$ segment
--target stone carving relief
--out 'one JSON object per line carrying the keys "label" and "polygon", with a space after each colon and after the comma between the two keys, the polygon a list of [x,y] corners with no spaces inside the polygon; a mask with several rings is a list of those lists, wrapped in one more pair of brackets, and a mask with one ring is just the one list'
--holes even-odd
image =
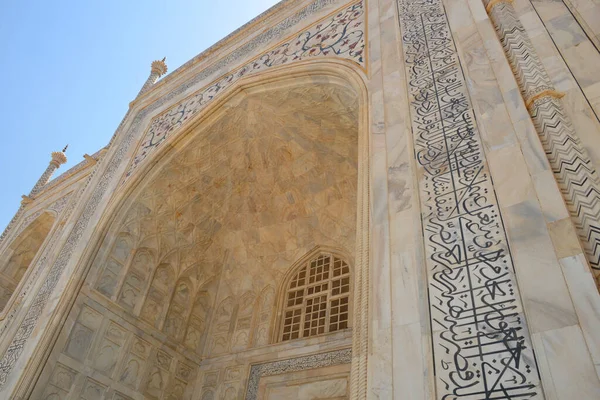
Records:
{"label": "stone carving relief", "polygon": [[256,306],[256,297],[254,293],[249,291],[244,294],[239,300],[238,307],[236,314],[236,322],[233,331],[231,351],[235,352],[240,350],[244,350],[249,347],[252,330],[254,323],[254,317]]}
{"label": "stone carving relief", "polygon": [[4,309],[16,288],[49,234],[54,224],[55,220],[54,215],[48,212],[40,212],[34,220],[28,224],[10,244],[4,251],[0,259],[0,311]]}
{"label": "stone carving relief", "polygon": [[234,400],[241,398],[243,391],[242,384],[247,372],[247,365],[230,365],[223,368],[206,371],[202,378],[202,385],[200,391],[202,395],[201,399],[217,399],[221,400],[230,399]]}
{"label": "stone carving relief", "polygon": [[511,255],[474,118],[460,64],[441,0],[398,0],[399,13],[410,94],[415,153],[419,168],[424,237],[428,270],[428,285],[436,376],[437,396],[443,398],[503,397],[511,399],[542,396],[536,362],[517,287]]}
{"label": "stone carving relief", "polygon": [[246,400],[257,400],[260,377],[282,374],[282,373],[312,369],[342,364],[350,364],[352,356],[351,349],[345,349],[324,353],[300,357],[261,364],[251,366],[245,397]]}
{"label": "stone carving relief", "polygon": [[600,287],[600,224],[597,219],[600,214],[600,177],[576,132],[572,122],[561,101],[562,93],[557,92],[512,5],[507,2],[483,0],[516,78],[547,157],[570,214],[586,256],[598,285]]}
{"label": "stone carving relief", "polygon": [[133,246],[132,240],[129,235],[123,234],[118,237],[114,245],[114,247],[110,257],[106,263],[107,265],[103,272],[102,277],[97,281],[96,289],[101,293],[108,297],[112,297],[115,293],[119,277],[129,259]]}
{"label": "stone carving relief", "polygon": [[211,298],[207,291],[200,291],[196,296],[191,313],[184,343],[185,346],[200,353],[202,352],[204,341],[210,316]]}
{"label": "stone carving relief", "polygon": [[181,340],[185,329],[186,315],[191,307],[191,297],[192,295],[190,286],[187,282],[180,280],[176,285],[172,300],[171,300],[165,323],[165,332],[172,337]]}
{"label": "stone carving relief", "polygon": [[43,394],[42,399],[47,400],[61,400],[66,399],[78,374],[78,372],[62,364],[58,363],[55,368]]}
{"label": "stone carving relief", "polygon": [[[249,96],[226,111],[226,117],[204,127],[202,131],[143,186],[128,209],[123,211],[112,233],[106,236],[110,249],[104,261],[98,262],[100,272],[93,286],[99,293],[188,348],[214,355],[268,344],[271,329],[275,291],[280,279],[296,259],[318,243],[350,249],[354,247],[356,183],[356,102],[351,93],[333,86],[323,85]],[[301,127],[297,139],[283,132]],[[238,285],[242,273],[244,285]],[[216,286],[223,288],[217,296]],[[327,134],[322,142],[316,139]]]}
{"label": "stone carving relief", "polygon": [[161,321],[165,318],[165,314],[167,310],[168,300],[170,294],[172,290],[172,286],[175,281],[175,273],[171,265],[167,264],[161,264],[157,268],[145,302],[140,315],[142,319],[148,322],[159,330],[161,326]]}
{"label": "stone carving relief", "polygon": [[212,334],[209,341],[209,354],[213,355],[225,353],[229,351],[229,347],[232,327],[232,323],[234,312],[236,308],[236,303],[234,299],[230,297],[228,297],[220,303],[216,309],[214,318],[212,322]]}
{"label": "stone carving relief", "polygon": [[[86,201],[82,211],[68,235],[65,242],[53,264],[48,266],[49,258],[44,256],[36,266],[36,271],[43,269],[48,272],[47,278],[36,294],[32,303],[0,361],[0,388],[4,385],[31,334],[36,326],[46,304],[60,279],[76,248],[87,229],[92,217],[105,195],[108,187],[124,159],[134,139],[139,133],[140,126],[145,117],[163,104],[203,79],[198,76],[198,81],[192,80],[183,84],[136,115],[125,132],[124,128],[130,120],[128,113],[117,129],[114,138],[119,137],[118,141],[111,140],[111,144],[118,144],[117,148],[111,152],[111,158],[103,166],[102,175],[95,179],[98,168],[94,168],[79,192],[77,198],[85,192],[89,183],[93,181],[98,181]],[[364,58],[359,53],[360,47],[364,48],[365,42],[361,35],[353,49],[346,48],[347,43],[342,44],[341,51],[333,51],[326,55],[322,54],[327,57],[347,57],[352,53],[351,57],[358,60],[364,65]],[[308,7],[291,18],[281,23],[281,27],[287,27],[295,24],[306,16],[316,12],[330,2],[322,0],[315,2]],[[365,29],[362,14],[362,2],[352,6],[356,12],[361,12],[348,26],[347,34]],[[344,235],[353,236],[354,223],[351,228]],[[14,314],[9,314],[6,321],[12,321]],[[235,56],[226,61],[224,65],[235,60]],[[276,35],[277,31],[269,31],[268,35]],[[71,202],[70,214],[75,203]],[[345,129],[346,134],[354,129]],[[327,26],[322,24],[317,30]],[[258,41],[265,39],[264,34]],[[357,38],[357,34],[353,34],[352,38]],[[25,294],[29,287],[20,294]],[[348,21],[336,22],[343,24]],[[348,16],[352,15],[351,11]]]}
{"label": "stone carving relief", "polygon": [[107,386],[89,378],[86,378],[82,391],[80,395],[80,399],[89,400],[100,400],[104,399],[104,395],[107,389]]}
{"label": "stone carving relief", "polygon": [[125,361],[118,375],[118,381],[131,388],[131,389],[135,389],[139,386],[142,375],[142,372],[147,364],[152,349],[149,343],[138,337],[134,337],[130,348],[125,358]]}
{"label": "stone carving relief", "polygon": [[[61,400],[73,392],[80,393],[81,398],[102,399],[109,389],[115,386],[129,388],[129,394],[142,393],[149,398],[162,399],[183,399],[188,385],[195,377],[196,369],[191,362],[184,360],[183,356],[162,350],[140,336],[132,329],[115,320],[113,313],[98,311],[87,305],[83,305],[62,350],[61,357],[68,356],[67,362],[72,367],[77,365],[77,369],[67,368],[60,363],[55,364],[49,380],[46,384],[44,391],[47,395],[44,399],[58,393]],[[131,398],[126,394],[115,392],[113,398]],[[85,382],[73,385],[79,375]]]}
{"label": "stone carving relief", "polygon": [[273,317],[273,309],[275,301],[275,297],[276,293],[274,288],[268,285],[262,292],[257,303],[257,316],[256,327],[253,336],[254,346],[263,346],[269,344],[269,337],[271,330],[271,321]]}
{"label": "stone carving relief", "polygon": [[152,272],[152,268],[155,264],[156,258],[149,249],[141,249],[136,252],[123,282],[117,302],[125,308],[131,311],[137,311],[142,302],[143,293]]}

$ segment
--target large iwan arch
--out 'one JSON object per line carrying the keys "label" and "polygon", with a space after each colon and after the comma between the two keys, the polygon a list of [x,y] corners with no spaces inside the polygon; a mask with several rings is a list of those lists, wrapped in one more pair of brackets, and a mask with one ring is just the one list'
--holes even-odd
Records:
{"label": "large iwan arch", "polygon": [[0,239],[0,257],[39,210],[59,210],[51,236],[35,260],[35,273],[26,273],[0,317],[0,398],[152,400],[293,399],[590,399],[600,398],[600,297],[597,286],[600,194],[600,104],[597,99],[598,75],[591,67],[600,63],[592,6],[568,2],[461,0],[286,0],[167,75],[166,59],[153,61],[151,72],[107,146],[50,181],[53,171],[67,161],[64,152],[57,152]]}

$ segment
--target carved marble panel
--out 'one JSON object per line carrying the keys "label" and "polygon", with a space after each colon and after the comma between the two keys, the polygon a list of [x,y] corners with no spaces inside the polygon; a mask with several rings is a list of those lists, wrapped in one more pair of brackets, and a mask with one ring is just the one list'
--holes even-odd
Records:
{"label": "carved marble panel", "polygon": [[80,399],[83,400],[104,400],[104,395],[107,389],[107,386],[89,378],[88,377],[85,381],[81,394]]}
{"label": "carved marble panel", "polygon": [[117,376],[117,380],[124,385],[132,389],[137,389],[148,361],[147,361],[152,347],[149,343],[135,335],[130,344],[129,350],[125,357]]}
{"label": "carved marble panel", "polygon": [[254,346],[263,346],[269,344],[269,337],[271,330],[271,321],[273,317],[275,294],[275,289],[269,285],[262,292],[258,301],[257,312],[257,319],[255,325],[253,336]]}
{"label": "carved marble panel", "polygon": [[68,394],[72,387],[78,374],[76,371],[64,365],[57,363],[53,371],[50,379],[46,387],[42,398],[45,400],[62,400],[67,398]]}
{"label": "carved marble panel", "polygon": [[120,357],[122,348],[129,333],[124,328],[113,322],[110,322],[102,339],[97,348],[93,358],[93,367],[102,374],[110,378]]}
{"label": "carved marble panel", "polygon": [[[245,400],[254,400],[258,399],[259,384],[262,377],[277,375],[293,372],[320,368],[344,364],[350,364],[351,360],[351,349],[345,349],[330,352],[300,357],[261,364],[252,365],[245,395]],[[336,383],[332,389],[321,388],[329,392],[340,392],[344,386]],[[309,386],[302,390],[310,392],[314,389]],[[297,389],[291,396],[299,395]]]}
{"label": "carved marble panel", "polygon": [[100,326],[103,316],[96,311],[84,305],[77,320],[71,330],[70,335],[63,351],[64,353],[77,360],[83,362],[89,352],[91,345],[96,333]]}

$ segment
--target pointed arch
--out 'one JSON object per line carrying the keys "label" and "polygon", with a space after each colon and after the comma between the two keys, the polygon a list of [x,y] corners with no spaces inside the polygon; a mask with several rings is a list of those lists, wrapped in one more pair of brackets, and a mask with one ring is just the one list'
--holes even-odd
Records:
{"label": "pointed arch", "polygon": [[177,281],[169,306],[163,330],[167,335],[176,340],[182,340],[185,332],[188,311],[191,307],[192,296],[193,292],[193,287],[188,278],[182,278]]}
{"label": "pointed arch", "polygon": [[168,301],[176,275],[173,267],[167,263],[161,263],[156,269],[151,284],[140,313],[141,318],[159,330],[165,318],[168,306]]}
{"label": "pointed arch", "polygon": [[154,251],[148,248],[141,248],[136,251],[132,259],[124,279],[117,299],[117,303],[134,314],[138,314],[143,298],[144,292],[154,269],[156,257]]}
{"label": "pointed arch", "polygon": [[263,289],[257,301],[256,316],[254,327],[254,332],[252,338],[252,346],[263,346],[269,344],[270,332],[275,309],[274,310],[276,292],[274,288],[269,285]]}
{"label": "pointed arch", "polygon": [[[105,214],[104,219],[109,219],[112,221],[114,221],[113,217],[110,214],[115,206],[116,205],[120,205],[124,203],[118,199],[113,199],[114,201],[110,203]],[[364,257],[365,263],[360,263],[362,256],[358,254],[362,248],[357,249],[357,256],[356,254],[357,262],[357,269],[367,268],[367,264],[365,264],[369,257]],[[102,227],[97,231],[101,234],[98,237],[94,232],[94,239],[100,240],[106,236],[106,230],[109,229],[107,225],[104,230]],[[363,209],[368,210],[368,203],[365,207],[360,207],[359,214]],[[366,170],[369,166],[363,163],[363,170]],[[126,191],[119,193],[117,192],[119,196],[126,194]],[[362,341],[365,341],[366,336],[362,335]],[[367,187],[367,185],[364,181],[362,186]],[[364,147],[361,152],[367,152]],[[368,141],[368,135],[367,140],[363,140],[363,142]],[[359,356],[361,355],[354,352]],[[162,162],[165,160],[161,160],[161,164]],[[150,177],[153,174],[149,174]],[[91,261],[89,264],[92,265]],[[105,221],[100,221],[103,223]],[[363,224],[359,226],[364,226]],[[366,252],[366,250],[363,251]],[[365,309],[365,307],[362,308]],[[286,73],[287,75],[287,70]],[[94,252],[89,252],[92,253]],[[90,267],[85,267],[88,268]]]}
{"label": "pointed arch", "polygon": [[27,226],[13,241],[4,251],[4,253],[0,259],[0,312],[5,308],[17,287],[19,285],[49,234],[56,220],[56,213],[49,211],[44,211]]}
{"label": "pointed arch", "polygon": [[102,272],[96,282],[95,289],[106,297],[111,298],[115,295],[118,283],[130,259],[133,252],[134,240],[129,233],[121,232],[118,235],[113,244],[110,252],[104,264]]}

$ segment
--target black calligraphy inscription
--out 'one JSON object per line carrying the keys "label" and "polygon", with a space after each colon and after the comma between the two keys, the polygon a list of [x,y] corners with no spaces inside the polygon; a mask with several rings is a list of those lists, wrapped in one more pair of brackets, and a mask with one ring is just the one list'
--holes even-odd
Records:
{"label": "black calligraphy inscription", "polygon": [[441,0],[398,0],[400,21],[411,103],[411,116],[417,162],[422,171],[420,182],[423,227],[428,267],[428,284],[437,392],[440,399],[514,399],[543,398],[536,364],[518,293],[509,247],[466,89],[465,81]]}

